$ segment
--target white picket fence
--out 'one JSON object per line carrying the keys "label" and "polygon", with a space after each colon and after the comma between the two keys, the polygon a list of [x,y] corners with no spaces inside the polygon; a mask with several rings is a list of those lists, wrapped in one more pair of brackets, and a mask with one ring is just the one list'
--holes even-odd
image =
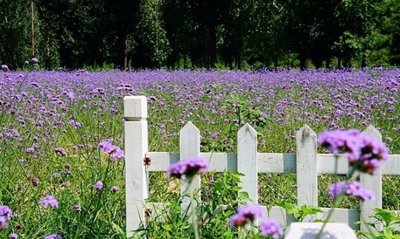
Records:
{"label": "white picket fence", "polygon": [[[180,152],[148,152],[147,98],[143,96],[126,96],[124,100],[125,140],[126,180],[126,227],[127,235],[131,236],[134,230],[138,228],[141,221],[146,219],[146,215],[155,205],[146,205],[145,201],[148,197],[149,191],[149,180],[146,173],[158,171],[165,172],[171,164],[183,159],[199,156],[210,160],[210,171],[222,172],[227,171],[237,171],[243,174],[241,186],[248,193],[253,202],[258,202],[258,173],[297,173],[297,204],[318,206],[317,174],[346,174],[350,171],[345,157],[339,157],[337,171],[335,171],[335,160],[333,154],[317,154],[317,135],[307,124],[296,133],[296,153],[257,153],[257,132],[248,124],[244,125],[237,133],[237,153],[208,153],[200,152],[200,132],[191,122],[187,123],[180,132]],[[376,175],[372,176],[365,174],[361,174],[360,179],[363,187],[374,192],[377,199],[361,203],[360,210],[352,209],[335,209],[331,221],[347,223],[352,229],[359,229],[360,225],[354,224],[361,219],[368,220],[374,208],[382,208],[382,175],[400,175],[400,155],[390,155],[390,161],[384,164]],[[269,215],[284,224],[291,224],[292,218],[280,207],[274,206]],[[363,133],[374,137],[381,141],[383,136],[372,126],[368,126]],[[325,213],[319,213],[307,220],[323,219],[330,208],[321,208]],[[193,183],[194,188],[200,188],[200,179]],[[366,230],[365,226],[361,225],[361,230]]]}

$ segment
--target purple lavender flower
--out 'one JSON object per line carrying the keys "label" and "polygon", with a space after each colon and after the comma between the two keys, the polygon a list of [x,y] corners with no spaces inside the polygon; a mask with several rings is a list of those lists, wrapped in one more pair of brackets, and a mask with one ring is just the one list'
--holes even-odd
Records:
{"label": "purple lavender flower", "polygon": [[34,152],[36,150],[32,147],[30,147],[26,149],[26,153],[30,153],[29,154]]}
{"label": "purple lavender flower", "polygon": [[7,228],[8,226],[8,224],[6,218],[4,216],[0,216],[0,228]]}
{"label": "purple lavender flower", "polygon": [[60,235],[56,233],[52,234],[44,237],[46,238],[44,239],[62,239],[64,238]]}
{"label": "purple lavender flower", "polygon": [[277,239],[283,235],[283,230],[281,224],[276,220],[269,218],[265,218],[265,219],[261,221],[259,225],[262,235],[266,237],[267,236],[272,236],[272,238]]}
{"label": "purple lavender flower", "polygon": [[371,137],[363,135],[360,135],[360,148],[361,154],[360,158],[350,161],[350,165],[352,165],[362,172],[367,172],[365,173],[373,174],[382,162],[386,162],[389,158],[389,154],[385,144],[382,143]]}
{"label": "purple lavender flower", "polygon": [[114,161],[124,158],[124,153],[119,147],[112,144],[111,143],[110,141],[101,141],[103,142],[99,143],[99,148],[104,152],[108,154],[112,154],[112,158],[110,158]]}
{"label": "purple lavender flower", "polygon": [[73,207],[74,210],[78,212],[81,212],[82,210],[81,205],[79,204],[75,204]]}
{"label": "purple lavender flower", "polygon": [[389,157],[388,151],[385,145],[374,138],[366,135],[361,134],[359,131],[355,130],[341,131],[343,130],[336,130],[334,131],[328,131],[321,134],[318,139],[318,143],[323,147],[326,147],[330,150],[337,156],[340,152],[345,152],[345,155],[348,160],[349,164],[354,167],[358,170],[372,175],[381,164],[383,162],[387,161]]}
{"label": "purple lavender flower", "polygon": [[249,223],[251,223],[255,220],[259,218],[265,217],[265,211],[262,206],[258,204],[253,204],[255,205],[244,205],[239,207],[237,213],[233,215],[230,221],[230,226],[233,227],[240,227],[244,226]]}
{"label": "purple lavender flower", "polygon": [[58,207],[59,205],[58,201],[53,197],[53,196],[49,195],[40,200],[40,204],[44,207],[49,207],[47,206],[54,207]]}
{"label": "purple lavender flower", "polygon": [[8,206],[4,205],[0,205],[0,217],[4,217],[6,220],[10,220],[12,215],[12,211]]}
{"label": "purple lavender flower", "polygon": [[102,190],[104,185],[102,181],[97,181],[99,182],[96,182],[93,186],[95,189],[99,191]]}
{"label": "purple lavender flower", "polygon": [[9,69],[7,65],[3,64],[2,66],[1,64],[1,67],[5,73],[6,72],[10,70]]}
{"label": "purple lavender flower", "polygon": [[66,150],[64,148],[58,147],[54,149],[54,151],[62,156],[66,156],[67,154]]}
{"label": "purple lavender flower", "polygon": [[18,239],[18,235],[14,233],[11,233],[9,236],[10,239]]}
{"label": "purple lavender flower", "polygon": [[209,162],[206,160],[200,157],[194,157],[196,158],[187,159],[176,163],[171,165],[170,166],[167,172],[168,177],[172,177],[181,178],[183,174],[188,180],[192,179],[194,175],[198,174],[202,174],[206,172],[208,170],[209,166]]}
{"label": "purple lavender flower", "polygon": [[8,226],[7,220],[10,220],[12,215],[12,211],[11,210],[8,206],[4,205],[0,205],[0,228],[7,228]]}
{"label": "purple lavender flower", "polygon": [[332,200],[342,193],[347,196],[353,196],[364,201],[367,200],[373,200],[374,196],[373,192],[370,191],[362,188],[361,183],[356,181],[343,181],[345,182],[340,182],[334,183],[329,186],[328,198]]}
{"label": "purple lavender flower", "polygon": [[31,181],[32,181],[32,185],[36,187],[37,186],[41,183],[40,182],[38,178],[37,177],[33,177]]}

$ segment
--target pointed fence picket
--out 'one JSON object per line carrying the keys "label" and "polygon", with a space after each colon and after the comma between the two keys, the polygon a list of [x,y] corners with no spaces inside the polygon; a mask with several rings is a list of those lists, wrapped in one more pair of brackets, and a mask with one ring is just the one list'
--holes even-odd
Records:
{"label": "pointed fence picket", "polygon": [[[298,205],[307,205],[318,206],[317,174],[347,174],[349,170],[348,164],[343,155],[339,156],[336,166],[334,154],[317,154],[317,135],[307,124],[296,133],[296,153],[257,153],[257,132],[248,124],[244,125],[237,133],[237,153],[214,153],[200,152],[200,132],[191,122],[187,123],[180,132],[180,152],[148,152],[147,105],[147,99],[143,96],[126,96],[124,100],[125,142],[125,153],[126,167],[125,171],[126,185],[126,226],[127,236],[133,235],[133,231],[138,228],[140,223],[146,221],[154,207],[163,207],[162,203],[145,204],[149,193],[148,172],[165,172],[170,165],[180,160],[199,156],[210,160],[210,171],[221,172],[228,171],[235,171],[243,173],[241,186],[243,191],[248,192],[250,198],[254,203],[258,202],[258,173],[297,173],[297,189]],[[390,155],[388,162],[383,165],[377,175],[372,176],[361,173],[360,179],[364,187],[374,192],[377,200],[362,202],[360,210],[336,208],[330,221],[346,223],[353,229],[360,229],[359,225],[355,223],[361,219],[367,220],[372,213],[374,208],[382,208],[382,175],[400,175],[400,155]],[[272,217],[284,224],[290,224],[294,219],[281,207],[273,206],[269,213]],[[372,126],[368,126],[363,133],[382,140],[381,134]],[[323,212],[306,219],[308,220],[323,219],[331,208],[322,208]],[[193,191],[200,187],[200,179],[196,179],[189,190]],[[188,202],[183,200],[182,207],[188,206]],[[367,230],[366,226],[361,226],[361,230]]]}

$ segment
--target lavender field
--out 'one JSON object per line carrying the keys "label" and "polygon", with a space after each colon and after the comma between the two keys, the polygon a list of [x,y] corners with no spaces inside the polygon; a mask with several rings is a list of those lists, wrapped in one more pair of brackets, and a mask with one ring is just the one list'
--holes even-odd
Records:
{"label": "lavender field", "polygon": [[[247,72],[239,71],[191,71],[89,72],[85,71],[65,72],[36,71],[30,72],[0,72],[0,171],[0,205],[7,205],[12,212],[12,216],[0,215],[0,238],[23,238],[57,238],[57,234],[65,238],[124,238],[125,224],[124,162],[122,158],[123,144],[123,97],[129,95],[147,95],[149,106],[149,151],[177,151],[179,146],[178,130],[190,120],[198,127],[202,135],[202,151],[227,152],[235,151],[236,131],[246,123],[250,123],[259,133],[258,139],[260,152],[295,152],[294,134],[306,123],[317,133],[330,129],[363,129],[371,123],[382,133],[383,139],[392,154],[400,154],[400,105],[399,100],[400,70],[366,69],[362,71],[336,71],[332,72],[312,71]],[[400,204],[397,196],[389,195],[389,188],[400,187],[400,181],[393,177],[384,182],[384,205],[399,210]],[[280,185],[275,180],[276,186],[285,192],[287,185]],[[280,200],[275,194],[263,201]],[[166,185],[166,180],[158,183]]]}

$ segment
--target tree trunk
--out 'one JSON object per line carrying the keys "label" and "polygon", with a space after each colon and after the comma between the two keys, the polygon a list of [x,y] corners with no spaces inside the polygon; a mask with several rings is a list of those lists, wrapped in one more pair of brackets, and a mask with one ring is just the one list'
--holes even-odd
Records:
{"label": "tree trunk", "polygon": [[299,52],[300,67],[301,70],[305,70],[307,68],[307,64],[306,63],[307,59],[305,54],[301,52],[300,54]]}
{"label": "tree trunk", "polygon": [[117,38],[118,38],[117,40],[118,48],[117,61],[115,66],[118,68],[125,70],[127,69],[127,36],[125,33],[119,32]]}
{"label": "tree trunk", "polygon": [[209,41],[208,50],[208,59],[209,57],[208,64],[207,68],[216,68],[217,53],[216,52],[216,41],[217,43],[216,34],[216,28],[215,24],[208,24]]}

